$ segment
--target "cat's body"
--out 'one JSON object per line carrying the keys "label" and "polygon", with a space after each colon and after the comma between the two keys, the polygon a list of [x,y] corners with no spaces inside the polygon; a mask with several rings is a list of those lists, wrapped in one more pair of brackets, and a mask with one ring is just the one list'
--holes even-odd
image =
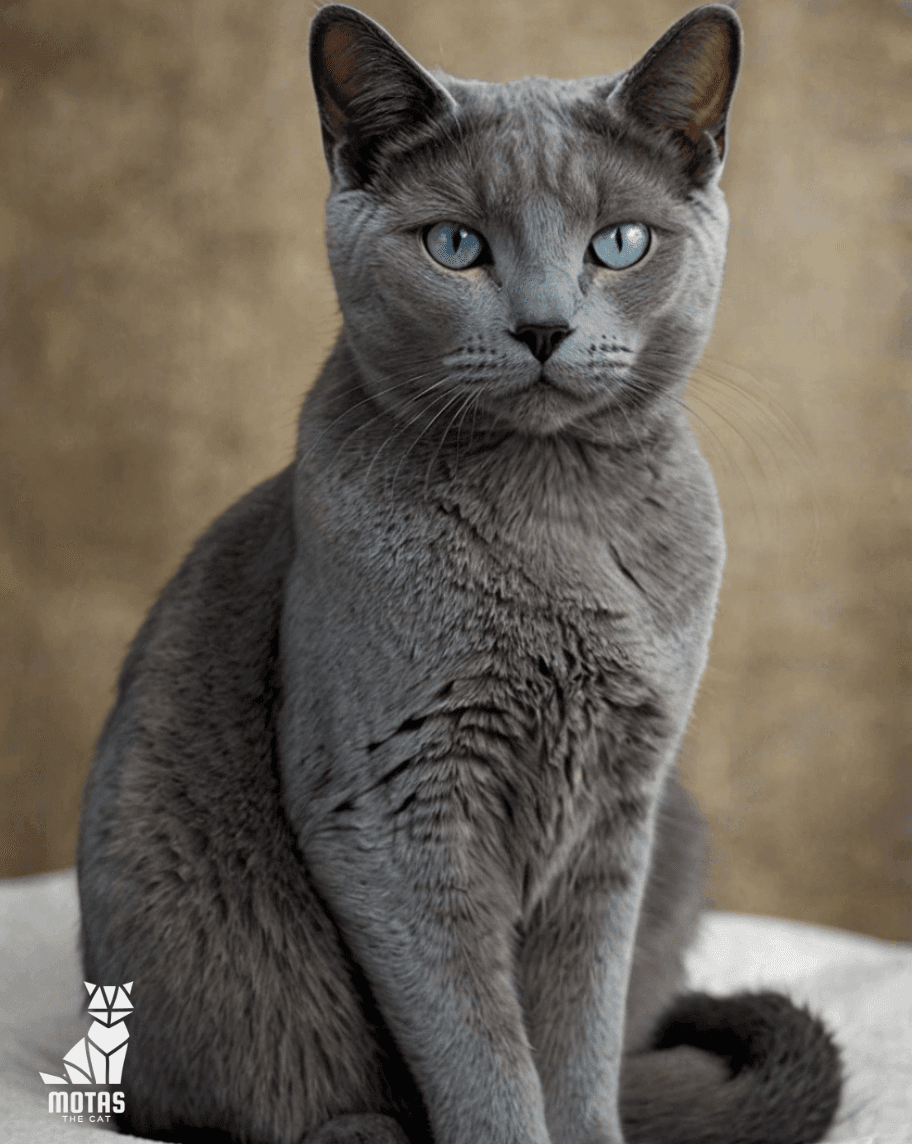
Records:
{"label": "cat's body", "polygon": [[125,1123],[135,1131],[190,1140],[195,1128],[246,1141],[394,1141],[476,1144],[618,1144],[627,1141],[783,1144],[817,1139],[832,1118],[839,1088],[837,1055],[818,1024],[774,995],[679,999],[682,954],[700,911],[700,824],[673,776],[673,763],[704,665],[725,550],[714,484],[680,408],[680,390],[708,337],[722,274],[727,217],[717,178],[740,47],[731,11],[711,6],[687,17],[621,80],[481,85],[428,76],[370,21],[333,5],[314,21],[312,63],[332,180],[327,243],[346,326],[303,408],[295,464],[233,506],[203,537],[151,612],[128,657],[86,793],[79,856],[87,978],[135,981]]}

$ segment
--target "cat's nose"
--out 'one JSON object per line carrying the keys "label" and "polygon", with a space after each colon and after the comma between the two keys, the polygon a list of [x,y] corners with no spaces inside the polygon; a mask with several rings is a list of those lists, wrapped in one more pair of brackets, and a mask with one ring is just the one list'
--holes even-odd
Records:
{"label": "cat's nose", "polygon": [[530,324],[522,326],[511,332],[512,336],[526,345],[539,362],[544,363],[554,352],[562,341],[573,332],[570,327],[565,324],[559,325],[538,325]]}

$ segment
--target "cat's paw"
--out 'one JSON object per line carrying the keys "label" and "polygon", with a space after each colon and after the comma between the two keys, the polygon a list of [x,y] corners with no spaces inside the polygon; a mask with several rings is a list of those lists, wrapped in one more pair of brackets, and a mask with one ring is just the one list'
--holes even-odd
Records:
{"label": "cat's paw", "polygon": [[300,1144],[411,1144],[401,1126],[392,1118],[377,1114],[353,1114],[336,1118],[307,1134]]}

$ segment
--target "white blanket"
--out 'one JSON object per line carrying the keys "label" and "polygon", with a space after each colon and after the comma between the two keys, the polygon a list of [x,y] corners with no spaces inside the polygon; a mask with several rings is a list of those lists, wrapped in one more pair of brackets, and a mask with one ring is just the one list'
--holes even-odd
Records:
{"label": "white blanket", "polygon": [[[912,945],[888,942],[798,923],[726,913],[708,913],[689,962],[693,987],[722,993],[746,987],[778,986],[825,1017],[843,1049],[848,1080],[836,1125],[825,1139],[844,1144],[912,1144]],[[77,954],[78,910],[74,873],[66,872],[0,882],[0,1141],[4,1144],[110,1141],[84,1112],[81,1125],[48,1112],[48,1089],[38,1076],[39,1070],[62,1075],[61,1058],[88,1026],[79,1013],[83,991]]]}

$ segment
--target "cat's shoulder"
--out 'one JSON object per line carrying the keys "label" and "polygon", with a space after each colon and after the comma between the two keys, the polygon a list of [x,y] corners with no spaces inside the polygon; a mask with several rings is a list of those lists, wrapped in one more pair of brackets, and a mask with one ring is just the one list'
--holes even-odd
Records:
{"label": "cat's shoulder", "polygon": [[293,490],[293,464],[249,491],[217,518],[197,540],[151,610],[136,637],[124,665],[120,684],[125,687],[144,663],[162,656],[173,662],[182,653],[195,656],[199,660],[219,651],[238,651],[269,638],[278,621],[285,581],[294,555]]}
{"label": "cat's shoulder", "polygon": [[293,553],[293,487],[294,465],[289,465],[277,474],[254,487],[217,518],[195,543],[163,596],[189,590],[193,592],[204,588],[210,592],[242,598],[260,580],[270,580],[284,573]]}

